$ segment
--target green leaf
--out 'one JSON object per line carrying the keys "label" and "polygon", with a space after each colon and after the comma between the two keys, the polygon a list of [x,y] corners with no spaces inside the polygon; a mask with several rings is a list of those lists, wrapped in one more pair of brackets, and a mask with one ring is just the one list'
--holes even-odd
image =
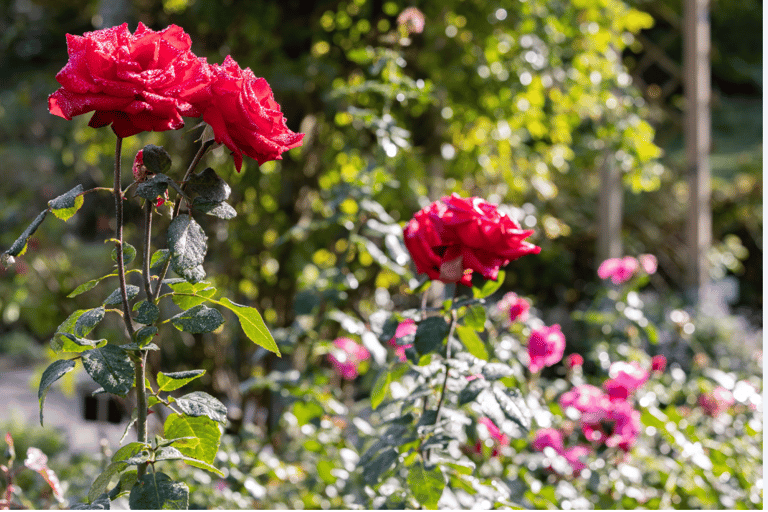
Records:
{"label": "green leaf", "polygon": [[187,510],[189,505],[189,490],[187,485],[181,482],[173,482],[169,476],[163,473],[151,471],[141,477],[132,488],[129,498],[129,505],[131,509],[148,510]]}
{"label": "green leaf", "polygon": [[457,335],[467,349],[473,356],[486,361],[489,359],[489,355],[483,342],[474,329],[461,325],[457,325],[456,328]]}
{"label": "green leaf", "polygon": [[80,208],[83,204],[84,200],[82,194],[84,191],[82,185],[78,184],[78,185],[66,193],[48,202],[48,204],[53,214],[60,219],[66,221],[74,215]]}
{"label": "green leaf", "polygon": [[170,256],[170,251],[167,249],[160,249],[154,253],[151,257],[150,262],[150,270],[153,272],[157,272],[161,271],[165,263]]}
{"label": "green leaf", "polygon": [[499,270],[498,276],[496,281],[490,280],[486,280],[482,287],[480,288],[473,287],[472,290],[474,298],[485,298],[493,294],[501,287],[504,282],[505,278],[505,273],[503,270]]}
{"label": "green leaf", "polygon": [[103,493],[92,500],[91,500],[90,504],[78,504],[73,506],[70,510],[110,510],[111,503],[109,495],[107,493]]}
{"label": "green leaf", "polygon": [[481,332],[485,330],[486,313],[484,307],[478,303],[467,308],[466,314],[464,318],[464,322],[466,326],[471,328],[476,331]]}
{"label": "green leaf", "polygon": [[[134,260],[137,253],[136,249],[130,244],[124,242],[122,243],[123,261],[124,265],[128,265],[130,263]],[[111,257],[114,262],[117,262],[117,247],[112,248]]]}
{"label": "green leaf", "polygon": [[118,346],[125,351],[134,351],[134,352],[142,350],[158,351],[159,347],[154,343],[149,343],[145,345],[140,345],[136,343],[130,343],[126,344],[122,344]]}
{"label": "green leaf", "polygon": [[149,446],[148,444],[137,442],[132,442],[117,450],[113,455],[111,460],[114,462],[121,462],[126,460],[130,458],[144,450],[148,450]]}
{"label": "green leaf", "polygon": [[132,388],[134,379],[134,365],[125,350],[113,345],[107,345],[103,347],[91,350],[82,353],[83,366],[94,381],[104,387],[106,391],[123,397]]}
{"label": "green leaf", "polygon": [[133,311],[139,311],[135,319],[137,322],[146,325],[152,324],[159,318],[160,308],[151,302],[145,300],[137,303],[133,307]]}
{"label": "green leaf", "polygon": [[440,347],[448,334],[449,330],[449,325],[442,316],[438,316],[426,318],[419,323],[415,334],[414,347],[420,355],[432,352]]}
{"label": "green leaf", "polygon": [[229,186],[213,169],[209,167],[191,176],[187,184],[187,189],[196,194],[205,201],[215,203],[220,203],[227,200],[230,196],[231,190]]}
{"label": "green leaf", "polygon": [[389,447],[378,455],[370,460],[363,468],[363,477],[365,484],[373,486],[380,483],[380,476],[384,474],[397,460],[399,455],[397,450],[393,447]]}
{"label": "green leaf", "polygon": [[221,435],[218,423],[206,416],[191,417],[174,413],[169,415],[164,424],[164,437],[171,439],[175,438],[190,437],[191,439],[175,442],[176,447],[186,456],[209,463],[213,463],[219,446]]}
{"label": "green leaf", "polygon": [[225,477],[224,473],[214,466],[206,462],[183,455],[177,448],[167,446],[161,448],[156,451],[155,460],[157,461],[168,460],[182,460],[188,464],[214,473],[221,477]]}
{"label": "green leaf", "polygon": [[218,399],[204,392],[196,391],[175,400],[176,405],[187,415],[193,417],[199,417],[204,416],[222,423],[226,423],[227,419],[227,409]]}
{"label": "green leaf", "polygon": [[202,266],[207,249],[207,237],[198,223],[187,214],[182,214],[175,218],[171,223],[168,230],[168,244],[170,252],[172,270],[181,277],[192,283],[196,283],[205,279],[205,273]]}
{"label": "green leaf", "polygon": [[407,483],[418,502],[428,509],[437,509],[438,502],[445,487],[445,479],[438,465],[430,468],[426,468],[421,461],[419,461],[408,467]]}
{"label": "green leaf", "polygon": [[121,473],[118,483],[109,493],[109,498],[113,500],[121,496],[129,493],[137,481],[137,470],[129,470]]}
{"label": "green leaf", "polygon": [[202,305],[198,305],[171,318],[170,321],[178,330],[196,334],[211,332],[215,330],[224,323],[224,318],[218,310]]}
{"label": "green leaf", "polygon": [[280,352],[274,339],[264,323],[262,318],[258,311],[254,308],[234,303],[227,298],[223,298],[219,301],[208,299],[209,301],[227,308],[237,315],[244,332],[249,339],[256,344],[280,356]]}
{"label": "green leaf", "polygon": [[[119,287],[111,293],[103,302],[104,305],[118,305],[122,303],[121,291]],[[127,297],[129,301],[136,297],[140,291],[138,286],[128,284],[126,287]]]}
{"label": "green leaf", "polygon": [[109,277],[117,277],[118,274],[114,273],[115,274],[109,274],[96,279],[91,280],[84,283],[79,286],[68,295],[67,294],[67,298],[72,298],[77,296],[92,289],[101,281]]}
{"label": "green leaf", "polygon": [[138,184],[134,195],[151,201],[165,193],[169,185],[176,189],[178,187],[172,179],[164,174],[160,173],[148,177],[145,181]]}
{"label": "green leaf", "polygon": [[151,342],[158,331],[158,327],[148,325],[135,332],[136,343],[139,348],[145,348]]}
{"label": "green leaf", "polygon": [[168,373],[159,372],[157,376],[158,391],[173,391],[182,387],[188,383],[204,375],[207,372],[204,370],[192,370],[187,371]]}
{"label": "green leaf", "polygon": [[371,406],[374,410],[379,406],[387,394],[391,380],[391,373],[385,368],[378,377],[372,389],[370,398]]}
{"label": "green leaf", "polygon": [[55,353],[59,353],[63,351],[70,352],[81,352],[84,345],[65,335],[69,334],[73,335],[78,339],[84,338],[104,317],[106,310],[102,307],[85,310],[78,310],[71,314],[58,328],[50,344]]}
{"label": "green leaf", "polygon": [[180,279],[180,282],[168,283],[171,289],[175,292],[172,296],[172,301],[181,308],[185,310],[203,303],[206,299],[210,298],[215,294],[217,290],[205,281],[192,284]]}
{"label": "green leaf", "polygon": [[76,353],[91,349],[103,347],[107,344],[107,339],[94,340],[78,337],[72,334],[58,332],[54,334],[57,339],[57,346],[60,342],[60,352],[71,352]]}
{"label": "green leaf", "polygon": [[172,162],[170,155],[162,146],[157,146],[149,143],[142,148],[142,155],[143,165],[151,172],[156,174],[168,172],[170,170]]}
{"label": "green leaf", "polygon": [[471,402],[488,386],[487,382],[481,379],[475,379],[467,384],[463,390],[459,393],[458,400],[458,405],[460,406]]}
{"label": "green leaf", "polygon": [[[48,213],[48,210],[43,210],[16,240],[7,251],[2,254],[12,257],[24,254],[28,240],[41,224]],[[13,260],[8,262],[12,264]]]}
{"label": "green leaf", "polygon": [[88,493],[88,502],[93,503],[98,497],[106,492],[107,487],[114,476],[122,472],[128,465],[124,462],[111,462],[104,470],[94,481]]}
{"label": "green leaf", "polygon": [[225,202],[214,202],[208,201],[196,196],[192,203],[193,208],[209,215],[225,220],[229,220],[237,216],[236,210],[232,206]]}
{"label": "green leaf", "polygon": [[56,361],[47,367],[45,371],[43,372],[40,383],[38,393],[40,412],[40,419],[41,427],[43,424],[43,407],[46,395],[51,385],[67,373],[75,368],[76,363],[74,360],[66,359]]}
{"label": "green leaf", "polygon": [[292,411],[297,420],[299,426],[302,426],[315,419],[322,416],[325,412],[323,408],[313,400],[310,399],[306,401],[300,400],[294,402]]}

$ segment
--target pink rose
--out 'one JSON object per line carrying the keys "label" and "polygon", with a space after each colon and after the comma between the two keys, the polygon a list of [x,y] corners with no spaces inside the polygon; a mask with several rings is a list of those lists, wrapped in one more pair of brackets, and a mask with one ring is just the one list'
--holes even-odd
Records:
{"label": "pink rose", "polygon": [[495,424],[492,420],[486,417],[478,419],[478,422],[486,427],[491,438],[501,445],[505,445],[509,443],[509,439],[507,435],[501,432],[499,428]]}
{"label": "pink rose", "polygon": [[731,407],[735,402],[733,395],[730,391],[718,385],[711,393],[706,393],[699,396],[699,404],[704,410],[706,414],[713,417],[717,417]]}
{"label": "pink rose", "polygon": [[622,258],[611,258],[602,262],[598,269],[598,276],[602,279],[607,279],[610,277],[614,284],[621,284],[631,279],[639,267],[638,260],[630,256]]}
{"label": "pink rose", "polygon": [[405,243],[419,273],[425,273],[432,279],[448,282],[459,282],[471,287],[472,271],[478,272],[487,279],[497,280],[499,268],[526,254],[538,254],[540,248],[523,240],[534,232],[529,230],[523,230],[512,218],[498,212],[497,207],[478,197],[462,198],[454,193],[417,212],[404,228]]}
{"label": "pink rose", "polygon": [[535,451],[543,452],[546,447],[551,447],[559,454],[563,452],[564,448],[563,441],[563,434],[560,430],[552,428],[544,428],[537,431],[532,445]]}
{"label": "pink rose", "polygon": [[566,359],[566,366],[568,369],[572,369],[576,367],[580,367],[583,366],[584,361],[583,357],[579,354],[574,353],[569,355]]}
{"label": "pink rose", "polygon": [[249,68],[243,70],[231,56],[227,56],[222,65],[211,65],[213,80],[211,87],[212,97],[203,112],[203,120],[212,127],[216,143],[223,143],[232,153],[237,171],[241,170],[244,154],[256,160],[260,165],[268,161],[282,159],[283,152],[301,145],[304,134],[292,132],[287,126],[279,105],[274,99],[271,88],[264,78],[257,78]]}
{"label": "pink rose", "polygon": [[642,267],[646,274],[650,275],[655,273],[657,269],[658,265],[657,259],[654,255],[650,254],[642,254],[638,256],[638,260],[641,267]]}
{"label": "pink rose", "polygon": [[577,445],[564,450],[562,454],[570,464],[574,475],[579,475],[587,466],[582,460],[591,453],[592,449],[590,446],[582,445]]}
{"label": "pink rose", "polygon": [[609,398],[601,389],[589,384],[583,384],[573,388],[567,392],[562,394],[559,401],[561,408],[565,410],[570,406],[582,413],[582,422],[593,423],[597,423],[607,416],[607,411],[611,406]]}
{"label": "pink rose", "polygon": [[358,369],[361,362],[369,359],[370,355],[368,349],[349,338],[341,337],[334,340],[335,349],[327,355],[329,360],[339,375],[346,380],[352,380],[358,376]]}
{"label": "pink rose", "polygon": [[603,386],[610,396],[611,400],[625,400],[630,394],[641,386],[647,381],[649,376],[648,372],[635,361],[629,362],[618,361],[612,364],[609,370],[609,374],[610,378],[604,382]]}
{"label": "pink rose", "polygon": [[403,337],[415,334],[417,329],[417,325],[413,319],[407,319],[401,322],[400,322],[396,330],[394,337],[389,340],[389,345],[395,348],[395,353],[401,362],[408,360],[405,354],[405,350],[413,346],[412,344],[400,345],[398,344],[397,340]]}
{"label": "pink rose", "polygon": [[398,15],[397,22],[399,26],[403,26],[409,34],[418,33],[423,33],[425,22],[424,14],[416,7],[409,7],[405,9]]}
{"label": "pink rose", "polygon": [[118,26],[86,33],[82,36],[67,35],[69,61],[55,77],[62,87],[49,96],[49,112],[69,120],[75,116],[95,111],[88,125],[95,128],[111,125],[114,132],[120,137],[127,137],[145,131],[162,131],[181,128],[184,124],[182,116],[197,117],[201,115],[201,108],[210,98],[210,74],[206,61],[197,57],[190,51],[191,40],[181,27],[171,25],[158,33],[139,23],[134,35],[130,33],[127,23]]}
{"label": "pink rose", "polygon": [[528,352],[530,359],[529,368],[532,373],[536,373],[546,366],[552,366],[562,359],[565,347],[565,338],[560,329],[560,325],[556,324],[552,326],[533,330],[529,338],[528,345]]}
{"label": "pink rose", "polygon": [[517,320],[524,321],[528,318],[528,313],[530,308],[530,304],[526,299],[516,296],[515,296],[510,305],[509,312],[510,321],[513,322]]}
{"label": "pink rose", "polygon": [[625,401],[614,401],[610,410],[607,420],[613,423],[613,429],[605,440],[606,446],[613,447],[615,446],[627,452],[636,442],[641,430],[640,412],[632,408],[631,404]]}
{"label": "pink rose", "polygon": [[665,355],[657,355],[652,358],[651,365],[652,371],[658,373],[663,373],[666,367],[667,361]]}

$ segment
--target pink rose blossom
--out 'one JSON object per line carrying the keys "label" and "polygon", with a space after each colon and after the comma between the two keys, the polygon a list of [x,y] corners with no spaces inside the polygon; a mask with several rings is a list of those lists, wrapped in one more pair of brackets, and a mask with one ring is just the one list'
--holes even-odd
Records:
{"label": "pink rose blossom", "polygon": [[652,371],[658,373],[663,373],[666,367],[667,361],[665,355],[657,355],[652,358],[651,365]]}
{"label": "pink rose blossom", "polygon": [[642,254],[638,256],[638,260],[641,267],[642,267],[646,274],[650,275],[655,273],[657,269],[658,265],[658,260],[654,255],[650,254]]}
{"label": "pink rose blossom", "polygon": [[717,417],[731,407],[735,402],[733,395],[730,391],[718,385],[711,393],[706,393],[699,396],[699,405],[704,409],[706,414],[713,417]]}
{"label": "pink rose blossom", "polygon": [[577,445],[564,450],[562,454],[570,464],[574,475],[578,475],[588,466],[581,460],[591,453],[592,448],[586,445]]}
{"label": "pink rose blossom", "polygon": [[598,269],[598,276],[602,279],[606,279],[610,278],[614,284],[621,284],[631,279],[638,269],[639,265],[638,260],[630,256],[622,258],[611,258],[602,262]]}
{"label": "pink rose blossom", "polygon": [[601,389],[589,384],[582,384],[561,395],[559,402],[562,409],[566,409],[571,406],[582,413],[582,421],[589,423],[597,423],[607,416],[607,411],[611,406],[609,398]]}
{"label": "pink rose blossom", "polygon": [[409,7],[405,9],[398,15],[397,22],[399,26],[403,26],[409,34],[422,33],[424,29],[425,21],[425,16],[417,7]]}
{"label": "pink rose blossom", "polygon": [[543,452],[546,447],[551,447],[559,454],[563,452],[564,448],[563,439],[563,435],[560,430],[552,428],[544,428],[537,431],[533,443],[533,447],[536,451]]}
{"label": "pink rose blossom", "polygon": [[528,346],[528,352],[530,359],[529,368],[532,373],[536,373],[546,366],[552,366],[562,359],[565,347],[565,338],[560,329],[560,325],[556,324],[555,325],[534,330],[529,337]]}
{"label": "pink rose blossom", "polygon": [[417,325],[413,319],[407,319],[401,322],[400,322],[396,330],[394,337],[389,340],[388,344],[395,348],[395,353],[401,362],[407,361],[405,350],[413,346],[413,344],[399,345],[397,340],[403,337],[415,334],[417,329]]}
{"label": "pink rose blossom", "polygon": [[514,322],[515,320],[525,321],[528,317],[530,306],[529,302],[526,299],[516,296],[510,305],[509,312],[510,321]]}
{"label": "pink rose blossom", "polygon": [[478,419],[478,422],[486,427],[490,436],[498,443],[501,445],[505,445],[509,444],[509,439],[507,435],[501,432],[499,428],[495,424],[492,420],[486,417]]}
{"label": "pink rose blossom", "polygon": [[349,338],[341,337],[334,340],[335,349],[327,355],[329,360],[341,377],[347,380],[352,380],[358,376],[358,369],[361,362],[369,359],[370,355],[369,351],[363,346]]}
{"label": "pink rose blossom", "polygon": [[569,355],[566,359],[566,368],[570,369],[583,366],[584,361],[583,357],[579,354],[574,353]]}
{"label": "pink rose blossom", "polygon": [[616,399],[623,400],[627,398],[629,394],[637,389],[647,381],[649,376],[648,372],[635,361],[629,362],[618,361],[612,364],[609,370],[610,379],[606,380],[603,385],[612,400]]}

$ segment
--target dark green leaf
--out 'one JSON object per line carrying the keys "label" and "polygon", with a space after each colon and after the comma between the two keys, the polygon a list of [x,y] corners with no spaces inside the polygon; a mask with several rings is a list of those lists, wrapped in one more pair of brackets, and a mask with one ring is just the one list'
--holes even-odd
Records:
{"label": "dark green leaf", "polygon": [[132,311],[138,311],[135,320],[139,323],[147,325],[152,324],[159,318],[160,311],[158,306],[157,306],[151,302],[145,300],[135,304]]}
{"label": "dark green leaf", "polygon": [[205,370],[192,370],[187,371],[168,373],[159,372],[157,377],[158,391],[173,391],[182,387],[193,380],[197,379],[205,374]]}
{"label": "dark green leaf", "polygon": [[81,184],[79,184],[68,192],[48,202],[48,204],[53,214],[60,219],[66,221],[70,218],[79,210],[83,203],[83,198],[82,194],[84,190]]}
{"label": "dark green leaf", "polygon": [[113,477],[123,471],[127,467],[127,463],[118,461],[120,462],[113,462],[107,466],[101,474],[94,481],[88,493],[88,501],[92,503],[101,495],[105,493],[108,485]]}
{"label": "dark green leaf", "polygon": [[471,354],[476,357],[483,360],[488,360],[489,356],[484,343],[473,328],[460,325],[456,325],[456,331],[459,338],[470,353]]}
{"label": "dark green leaf", "polygon": [[219,446],[221,435],[218,423],[205,416],[193,417],[173,413],[169,415],[164,424],[164,437],[169,438],[177,438],[188,437],[193,438],[175,443],[176,447],[186,456],[209,463],[213,462]]}
{"label": "dark green leaf", "polygon": [[[103,302],[104,305],[118,305],[122,303],[121,291],[119,287],[111,293]],[[140,291],[138,286],[128,284],[126,287],[127,297],[129,301],[136,297]]]}
{"label": "dark green leaf", "polygon": [[170,251],[167,249],[160,249],[154,253],[151,257],[150,262],[150,270],[153,272],[157,272],[161,271],[165,263],[168,259],[170,255]]}
{"label": "dark green leaf", "polygon": [[481,333],[485,328],[486,315],[485,308],[478,303],[467,308],[466,314],[464,320],[465,325]]}
{"label": "dark green leaf", "polygon": [[135,333],[136,342],[139,347],[143,348],[152,341],[154,337],[158,332],[158,328],[154,326],[149,325],[142,328]]}
{"label": "dark green leaf", "polygon": [[107,345],[103,347],[91,350],[82,353],[83,366],[88,374],[107,391],[123,397],[133,386],[134,376],[134,365],[125,350],[113,345]]}
{"label": "dark green leaf", "polygon": [[121,473],[118,483],[109,493],[109,498],[113,500],[121,496],[129,493],[137,481],[137,470],[129,470]]}
{"label": "dark green leaf", "polygon": [[123,350],[130,351],[138,351],[142,350],[157,351],[160,349],[155,343],[149,343],[145,345],[141,345],[141,346],[136,343],[130,343],[128,344],[123,344],[119,345]]}
{"label": "dark green leaf", "polygon": [[[130,244],[124,242],[122,243],[123,251],[123,261],[124,265],[128,265],[134,260],[137,253],[136,249]],[[117,262],[117,247],[114,247],[111,253],[111,257],[114,262]]]}
{"label": "dark green leaf", "polygon": [[363,478],[366,484],[369,485],[374,486],[380,482],[380,478],[392,465],[398,458],[398,452],[394,447],[390,447],[375,457],[366,464],[363,469]]}
{"label": "dark green leaf", "polygon": [[110,510],[111,503],[109,495],[107,493],[103,493],[92,500],[91,500],[90,504],[77,504],[70,509],[74,510]]}
{"label": "dark green leaf", "polygon": [[449,331],[449,326],[442,316],[436,316],[427,318],[418,324],[414,342],[414,349],[421,355],[435,351],[441,346]]}
{"label": "dark green leaf", "polygon": [[160,472],[149,472],[140,478],[132,489],[129,498],[129,505],[132,510],[187,510],[189,505],[189,490],[186,484],[179,482],[173,482],[169,476]]}
{"label": "dark green leaf", "polygon": [[485,298],[493,294],[501,287],[504,282],[505,277],[505,273],[503,270],[499,270],[497,281],[486,280],[481,288],[472,287],[473,296],[476,298]]}
{"label": "dark green leaf", "polygon": [[170,184],[174,188],[178,187],[173,180],[164,174],[160,173],[151,176],[137,185],[135,195],[142,198],[152,201],[159,196],[163,196]]}
{"label": "dark green leaf", "polygon": [[175,404],[187,415],[193,417],[205,416],[215,421],[226,423],[227,419],[227,409],[218,399],[204,392],[197,391],[187,394],[180,398],[176,399]]}
{"label": "dark green leaf", "polygon": [[[12,257],[24,254],[28,240],[37,229],[43,221],[48,213],[48,210],[44,210],[39,214],[5,253],[10,257]],[[8,262],[12,264],[13,260]]]}
{"label": "dark green leaf", "polygon": [[51,385],[58,380],[64,375],[75,368],[76,362],[73,360],[66,359],[56,361],[47,367],[43,373],[41,379],[38,392],[40,412],[40,422],[43,426],[43,407],[46,395]]}
{"label": "dark green leaf", "polygon": [[227,298],[223,298],[219,301],[209,300],[214,303],[220,305],[229,309],[236,314],[240,321],[241,327],[248,338],[256,344],[280,356],[280,352],[271,334],[267,328],[259,312],[254,308],[237,304],[231,301]]}
{"label": "dark green leaf", "polygon": [[199,197],[195,197],[192,204],[193,208],[212,216],[226,220],[229,220],[237,216],[237,212],[232,206],[225,202],[214,202],[208,201]]}
{"label": "dark green leaf", "polygon": [[394,337],[396,333],[397,328],[400,322],[395,316],[390,316],[384,324],[382,330],[382,332],[378,338],[381,343],[386,343]]}
{"label": "dark green leaf", "polygon": [[445,479],[438,465],[427,469],[420,460],[411,465],[408,469],[407,483],[417,501],[428,509],[437,509],[438,502],[441,496],[445,486]]}
{"label": "dark green leaf", "polygon": [[171,223],[168,230],[168,242],[170,253],[172,270],[191,283],[196,283],[205,279],[205,273],[202,266],[207,249],[207,237],[200,226],[188,215],[182,214],[175,218]]}
{"label": "dark green leaf", "polygon": [[374,384],[374,385],[371,391],[371,407],[375,410],[381,403],[386,396],[391,382],[391,375],[388,369],[384,368]]}
{"label": "dark green leaf", "polygon": [[[59,353],[63,351],[70,352],[82,352],[84,345],[92,349],[94,345],[89,344],[90,339],[80,342],[77,341],[83,338],[103,319],[105,312],[104,307],[100,307],[87,310],[78,310],[71,314],[58,328],[51,342],[51,346],[55,353]],[[73,335],[76,339],[72,338],[66,334]]]}
{"label": "dark green leaf", "polygon": [[467,384],[463,390],[459,393],[458,400],[458,405],[463,405],[472,402],[488,385],[484,380],[480,379],[475,379]]}
{"label": "dark green leaf", "polygon": [[142,147],[142,156],[143,164],[151,173],[166,173],[171,167],[172,161],[170,155],[163,147],[149,144]]}
{"label": "dark green leaf", "polygon": [[229,185],[222,179],[218,175],[212,168],[207,168],[202,171],[191,176],[187,184],[187,189],[198,195],[202,199],[208,202],[217,203],[227,200],[231,192]]}
{"label": "dark green leaf", "polygon": [[206,333],[214,331],[224,323],[224,318],[218,310],[202,305],[198,305],[171,318],[170,321],[177,329],[194,334]]}

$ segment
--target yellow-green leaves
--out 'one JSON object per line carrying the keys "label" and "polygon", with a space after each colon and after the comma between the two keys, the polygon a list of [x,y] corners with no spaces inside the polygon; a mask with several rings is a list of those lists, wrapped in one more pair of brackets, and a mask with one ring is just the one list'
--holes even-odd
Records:
{"label": "yellow-green leaves", "polygon": [[84,192],[82,185],[78,184],[77,186],[66,193],[48,202],[53,214],[60,219],[66,221],[72,217],[80,208],[83,204],[83,197],[82,193]]}

